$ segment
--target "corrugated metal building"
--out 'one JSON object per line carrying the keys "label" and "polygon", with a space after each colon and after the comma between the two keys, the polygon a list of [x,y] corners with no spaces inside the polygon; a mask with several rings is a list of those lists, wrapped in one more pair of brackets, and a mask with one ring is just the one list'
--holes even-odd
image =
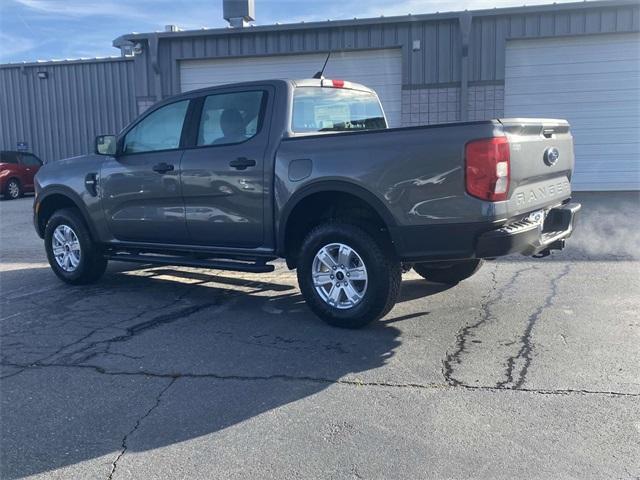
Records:
{"label": "corrugated metal building", "polygon": [[[333,51],[325,76],[343,78],[369,85],[378,91],[393,126],[482,119],[505,116],[567,117],[573,125],[578,165],[573,187],[588,190],[640,189],[640,4],[634,0],[614,0],[553,5],[341,21],[124,35],[114,41],[114,46],[136,54],[123,61],[129,80],[126,88],[112,80],[109,95],[122,100],[117,104],[131,116],[132,101],[139,113],[161,98],[194,88],[249,79],[292,77],[310,77],[321,67],[328,51]],[[85,111],[81,120],[121,127],[104,119],[106,115],[117,116],[108,110]],[[46,101],[32,93],[39,83],[17,83],[9,96],[26,95],[23,90],[32,91],[31,101]],[[21,121],[28,124],[35,107],[19,109],[13,108]],[[53,158],[71,153],[66,145],[51,147],[46,143]],[[63,117],[65,136],[69,134],[74,110],[67,109]],[[2,148],[16,136],[7,136],[2,126]],[[0,85],[6,86],[6,66],[0,69]],[[39,128],[33,134],[42,137],[47,134]],[[61,93],[51,91],[59,104]],[[73,88],[80,79],[76,76],[69,87]]]}
{"label": "corrugated metal building", "polygon": [[26,143],[29,150],[45,160],[51,160],[88,153],[96,135],[106,132],[117,132],[136,116],[135,87],[133,58],[118,57],[114,58],[0,65],[0,149],[15,150],[18,142]]}

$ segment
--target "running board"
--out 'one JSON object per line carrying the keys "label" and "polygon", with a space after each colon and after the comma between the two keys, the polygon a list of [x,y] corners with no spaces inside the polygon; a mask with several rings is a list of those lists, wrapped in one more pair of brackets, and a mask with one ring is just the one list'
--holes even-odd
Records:
{"label": "running board", "polygon": [[199,268],[205,268],[222,270],[248,272],[255,273],[266,273],[274,271],[274,265],[263,263],[250,263],[246,262],[208,259],[199,259],[186,257],[162,255],[148,254],[112,253],[108,253],[104,256],[110,260],[128,262],[151,264],[177,266],[183,266]]}

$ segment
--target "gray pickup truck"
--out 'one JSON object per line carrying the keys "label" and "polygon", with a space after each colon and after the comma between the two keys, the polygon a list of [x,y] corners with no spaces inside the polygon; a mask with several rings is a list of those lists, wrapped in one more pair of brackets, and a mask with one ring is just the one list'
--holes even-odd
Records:
{"label": "gray pickup truck", "polygon": [[580,205],[570,202],[574,158],[572,138],[567,121],[547,119],[506,119],[389,129],[376,92],[355,83],[321,78],[297,81],[279,80],[235,84],[189,92],[160,102],[117,135],[98,136],[95,154],[45,164],[36,177],[34,225],[44,242],[49,262],[56,275],[72,285],[95,281],[104,273],[108,260],[265,273],[275,268],[269,262],[284,257],[289,268],[296,269],[300,288],[311,310],[331,325],[358,328],[390,312],[399,294],[402,272],[412,268],[426,280],[454,284],[474,274],[485,260],[515,253],[541,257],[561,248],[571,234]]}

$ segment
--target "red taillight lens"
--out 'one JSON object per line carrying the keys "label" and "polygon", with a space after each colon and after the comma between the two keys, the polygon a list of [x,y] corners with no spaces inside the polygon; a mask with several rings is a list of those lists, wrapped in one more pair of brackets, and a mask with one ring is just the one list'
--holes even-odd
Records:
{"label": "red taillight lens", "polygon": [[465,151],[466,177],[466,189],[469,194],[480,199],[491,201],[501,201],[507,199],[510,179],[510,159],[509,144],[506,137],[495,137],[486,139],[475,140],[466,144]]}

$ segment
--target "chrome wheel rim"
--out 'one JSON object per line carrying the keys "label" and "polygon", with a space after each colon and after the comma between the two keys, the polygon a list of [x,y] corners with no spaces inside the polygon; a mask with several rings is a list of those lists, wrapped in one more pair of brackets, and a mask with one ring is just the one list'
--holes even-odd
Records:
{"label": "chrome wheel rim", "polygon": [[81,250],[80,243],[76,234],[72,228],[66,225],[62,224],[55,228],[52,238],[52,248],[54,257],[59,267],[67,272],[72,272],[77,269],[81,259]]}
{"label": "chrome wheel rim", "polygon": [[323,301],[332,307],[343,310],[355,307],[363,300],[368,284],[367,268],[360,255],[353,248],[341,243],[331,243],[321,248],[314,257],[312,268],[312,273],[314,288]]}
{"label": "chrome wheel rim", "polygon": [[13,181],[11,181],[8,186],[8,190],[9,194],[12,198],[17,198],[19,195],[19,186],[17,182]]}

